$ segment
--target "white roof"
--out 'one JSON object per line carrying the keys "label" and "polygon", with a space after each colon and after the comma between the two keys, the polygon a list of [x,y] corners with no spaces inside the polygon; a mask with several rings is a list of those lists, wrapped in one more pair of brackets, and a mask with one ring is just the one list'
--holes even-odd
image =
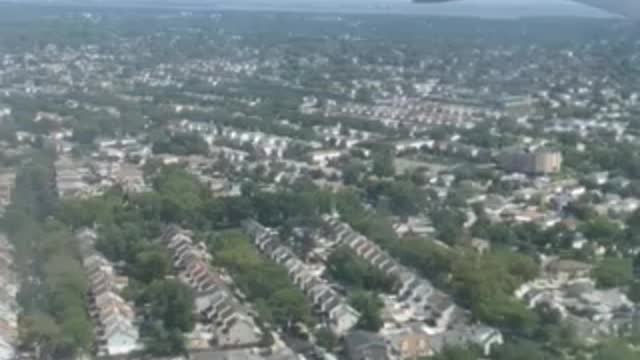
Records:
{"label": "white roof", "polygon": [[12,360],[14,359],[15,351],[14,347],[5,341],[1,338],[0,339],[0,360]]}

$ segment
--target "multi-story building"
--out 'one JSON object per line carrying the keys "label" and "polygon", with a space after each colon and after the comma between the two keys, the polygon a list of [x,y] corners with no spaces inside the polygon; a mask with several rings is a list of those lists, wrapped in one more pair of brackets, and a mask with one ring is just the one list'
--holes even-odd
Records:
{"label": "multi-story building", "polygon": [[518,151],[512,152],[506,152],[500,155],[499,161],[501,166],[507,171],[524,173],[529,174],[550,174],[559,172],[561,170],[562,160],[562,155],[559,151],[543,150],[538,150],[533,152]]}

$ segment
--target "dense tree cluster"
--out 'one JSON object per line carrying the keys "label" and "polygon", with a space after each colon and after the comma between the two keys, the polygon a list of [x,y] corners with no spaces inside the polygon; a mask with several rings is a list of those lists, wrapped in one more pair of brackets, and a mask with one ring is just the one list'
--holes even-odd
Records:
{"label": "dense tree cluster", "polygon": [[507,251],[497,251],[484,255],[479,255],[474,252],[468,251],[454,257],[451,264],[451,281],[449,285],[457,299],[464,305],[470,308],[475,316],[479,319],[486,322],[514,332],[529,332],[536,320],[533,314],[519,301],[514,298],[512,294],[519,285],[536,277],[538,273],[538,266],[530,258]]}
{"label": "dense tree cluster", "polygon": [[394,155],[392,149],[388,148],[384,148],[376,151],[373,155],[373,166],[372,170],[374,175],[384,178],[387,177],[391,177],[395,175]]}
{"label": "dense tree cluster", "polygon": [[380,331],[384,323],[381,317],[381,312],[383,308],[383,304],[376,294],[376,293],[361,291],[357,291],[349,299],[351,304],[356,310],[360,312],[360,318],[358,322],[357,327],[363,330],[374,332]]}
{"label": "dense tree cluster", "polygon": [[531,332],[537,322],[536,316],[521,303],[514,298],[512,294],[519,285],[534,278],[538,273],[538,265],[529,257],[506,251],[497,250],[482,256],[469,249],[463,248],[447,248],[426,239],[412,239],[398,240],[388,224],[379,217],[361,208],[354,202],[346,206],[347,197],[343,197],[342,202],[347,220],[357,229],[385,248],[402,263],[414,268],[443,288],[450,290],[460,303],[472,309],[474,316],[483,321],[514,332]]}
{"label": "dense tree cluster", "polygon": [[88,316],[87,307],[88,302],[87,297],[88,282],[83,268],[76,255],[72,252],[75,247],[73,235],[69,231],[59,224],[49,224],[44,226],[39,246],[44,246],[43,253],[34,254],[37,268],[36,272],[42,282],[25,282],[19,296],[19,300],[23,307],[22,323],[28,326],[22,326],[22,339],[25,343],[35,346],[42,346],[45,352],[42,356],[68,356],[72,354],[89,352],[93,345],[93,326]]}
{"label": "dense tree cluster", "polygon": [[15,260],[22,280],[18,300],[22,310],[20,318],[20,337],[22,342],[40,350],[40,358],[45,359],[70,357],[91,351],[94,342],[92,326],[87,310],[87,298],[88,282],[80,260],[74,236],[68,227],[51,218],[57,208],[58,196],[55,186],[55,176],[51,156],[43,155],[37,157],[19,167],[12,202],[2,221],[2,228],[8,235],[16,250]]}
{"label": "dense tree cluster", "polygon": [[439,239],[444,242],[452,245],[461,242],[466,236],[465,230],[463,225],[466,220],[466,215],[457,208],[449,206],[439,206],[432,209],[430,214]]}
{"label": "dense tree cluster", "polygon": [[207,155],[209,152],[209,146],[205,140],[199,135],[195,133],[187,133],[179,132],[171,135],[163,134],[154,139],[152,146],[153,152],[157,154],[172,154],[181,156],[194,155]]}
{"label": "dense tree cluster", "polygon": [[370,202],[380,209],[387,210],[394,214],[404,217],[418,214],[423,211],[426,204],[426,196],[423,191],[410,181],[387,181],[373,182],[367,182],[365,191]]}
{"label": "dense tree cluster", "polygon": [[329,274],[336,280],[342,284],[358,289],[366,290],[378,293],[381,292],[391,293],[394,289],[395,285],[395,279],[387,275],[383,272],[371,266],[347,247],[341,247],[332,252],[327,261]]}
{"label": "dense tree cluster", "polygon": [[595,279],[598,286],[604,288],[610,288],[630,285],[634,278],[632,261],[630,259],[609,257],[600,261],[593,270],[592,275]]}
{"label": "dense tree cluster", "polygon": [[353,160],[346,163],[342,170],[343,181],[345,185],[351,185],[351,186],[359,184],[365,174],[366,170],[366,166],[360,162],[355,160]]}
{"label": "dense tree cluster", "polygon": [[591,164],[597,170],[611,171],[615,173],[620,173],[632,179],[636,179],[640,178],[640,148],[635,144],[628,143],[622,144],[618,144],[613,147],[609,145],[609,141],[606,140],[601,143],[596,143],[590,144],[590,151],[580,154],[584,157],[580,159],[581,166],[586,166],[583,164]]}
{"label": "dense tree cluster", "polygon": [[626,360],[637,359],[639,355],[638,350],[631,347],[623,341],[617,340],[612,340],[598,347],[593,358],[595,360]]}
{"label": "dense tree cluster", "polygon": [[303,294],[291,282],[285,269],[259,255],[249,240],[243,233],[236,231],[227,231],[222,233],[212,235],[209,241],[209,246],[214,256],[214,263],[228,270],[231,274],[237,287],[247,296],[250,301],[254,302],[262,320],[286,328],[297,322],[309,324],[313,322],[310,308]]}
{"label": "dense tree cluster", "polygon": [[43,221],[48,216],[52,214],[56,208],[58,203],[58,193],[56,184],[56,173],[53,161],[55,155],[45,151],[36,154],[19,168],[16,177],[16,187],[13,195],[12,204],[9,210],[18,211],[38,221]]}
{"label": "dense tree cluster", "polygon": [[[192,316],[193,306],[193,295],[187,286],[177,281],[165,277],[171,273],[171,262],[166,249],[153,242],[160,234],[163,221],[171,216],[181,220],[194,212],[189,202],[196,198],[195,194],[205,194],[199,184],[181,171],[167,168],[159,174],[156,183],[157,192],[129,195],[114,189],[99,198],[80,200],[66,200],[61,203],[58,217],[75,227],[99,225],[96,247],[108,258],[114,262],[124,264],[124,272],[130,279],[129,286],[125,291],[126,295],[136,303],[144,320],[140,327],[142,337],[149,352],[158,355],[169,355],[185,353],[183,333],[192,329],[194,324]],[[166,198],[171,190],[176,195],[183,195],[181,187],[190,192],[185,197],[175,196]]]}
{"label": "dense tree cluster", "polygon": [[572,250],[572,245],[575,238],[575,232],[571,230],[564,224],[560,224],[544,229],[540,226],[534,223],[508,223],[498,222],[496,223],[489,221],[481,212],[478,219],[470,229],[473,236],[491,241],[492,244],[509,247],[517,248],[522,252],[528,254],[533,254],[537,252],[545,253],[555,251],[568,251]]}
{"label": "dense tree cluster", "polygon": [[182,333],[192,331],[196,322],[193,317],[194,299],[192,291],[187,285],[175,279],[159,279],[153,281],[139,291],[135,300],[139,308],[145,309],[145,320],[140,329],[147,351],[156,355],[168,355],[185,353],[186,349]]}
{"label": "dense tree cluster", "polygon": [[454,347],[450,346],[444,348],[441,352],[428,359],[437,360],[474,360],[478,359],[479,355],[479,351],[475,349],[463,347]]}

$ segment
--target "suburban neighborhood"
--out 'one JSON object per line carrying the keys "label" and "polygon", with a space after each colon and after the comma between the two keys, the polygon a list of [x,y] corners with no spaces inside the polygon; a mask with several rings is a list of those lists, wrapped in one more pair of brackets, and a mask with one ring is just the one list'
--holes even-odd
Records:
{"label": "suburban neighborhood", "polygon": [[332,14],[313,11],[254,11],[145,5],[144,10],[100,4],[78,5],[0,3],[0,322],[0,360],[211,360],[631,360],[640,357],[640,71],[639,24],[613,16],[484,18],[361,13]]}

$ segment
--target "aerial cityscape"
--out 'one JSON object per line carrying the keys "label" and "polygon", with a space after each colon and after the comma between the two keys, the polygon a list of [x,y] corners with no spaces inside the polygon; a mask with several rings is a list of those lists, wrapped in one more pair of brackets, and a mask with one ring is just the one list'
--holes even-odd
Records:
{"label": "aerial cityscape", "polygon": [[0,3],[0,360],[134,359],[295,360],[634,360],[640,359],[640,23],[614,16],[486,18],[374,13],[155,8]]}

